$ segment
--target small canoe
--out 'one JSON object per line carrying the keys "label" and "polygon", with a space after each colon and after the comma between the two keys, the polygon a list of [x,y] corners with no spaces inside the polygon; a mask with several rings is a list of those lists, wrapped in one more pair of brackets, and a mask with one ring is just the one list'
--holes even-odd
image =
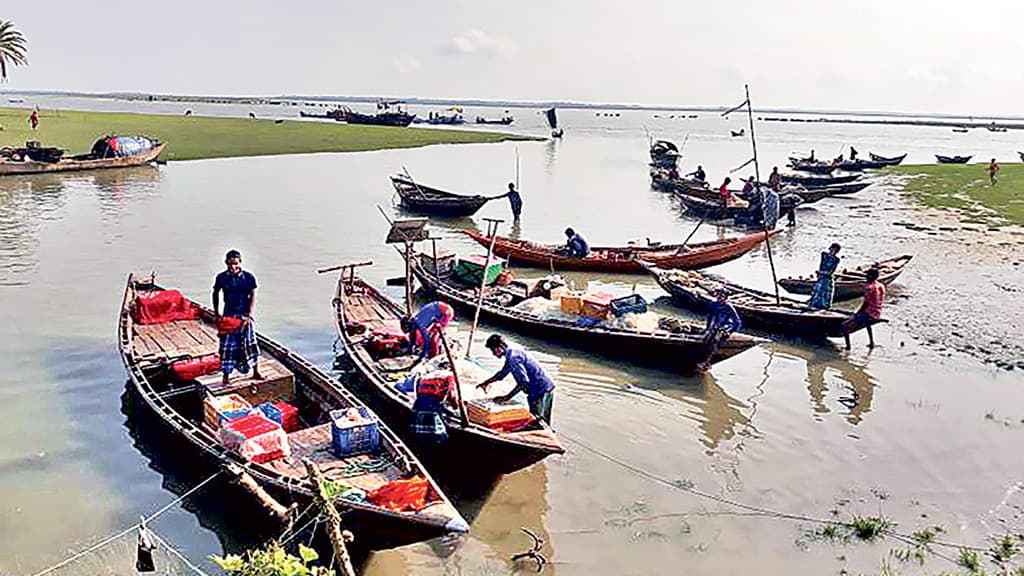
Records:
{"label": "small canoe", "polygon": [[[879,268],[879,281],[887,285],[894,281],[903,271],[912,258],[912,255],[902,255],[897,257],[856,267],[852,269],[844,269],[836,272],[834,279],[834,301],[840,301],[858,298],[863,296],[863,287],[866,282],[865,274],[869,268]],[[778,280],[779,285],[790,293],[806,295],[811,294],[816,279],[812,277],[790,277]]]}
{"label": "small canoe", "polygon": [[745,129],[741,129],[739,130],[731,130],[730,133],[732,137],[741,137],[745,135]]}
{"label": "small canoe", "polygon": [[477,116],[475,119],[475,123],[481,125],[510,125],[514,122],[514,118],[510,116],[494,119]]}
{"label": "small canoe", "polygon": [[861,178],[862,174],[854,174],[838,176],[816,176],[796,174],[782,174],[781,179],[783,183],[798,184],[808,189],[839,184],[844,184],[853,182]]}
{"label": "small canoe", "polygon": [[148,164],[156,160],[165,148],[165,144],[155,140],[146,139],[152,146],[135,154],[125,155],[106,155],[94,153],[83,154],[62,158],[55,162],[15,159],[0,156],[0,176],[80,171],[132,167]]}
{"label": "small canoe", "polygon": [[887,157],[875,154],[869,152],[869,156],[873,161],[877,162],[882,163],[883,166],[892,166],[901,164],[905,158],[907,154],[906,153],[900,156],[894,157]]}
{"label": "small canoe", "polygon": [[858,159],[856,160],[849,160],[837,163],[837,168],[842,171],[855,172],[871,169],[878,169],[887,166],[886,162],[871,160]]}
{"label": "small canoe", "polygon": [[1018,151],[1018,154],[1021,159],[1022,162],[1024,162],[1024,152],[1020,151]]}
{"label": "small canoe", "polygon": [[830,174],[837,169],[837,165],[829,163],[815,162],[792,162],[789,166],[795,170],[817,174]]}
{"label": "small canoe", "polygon": [[719,290],[725,290],[729,295],[729,301],[735,307],[745,326],[775,333],[794,335],[814,340],[843,336],[843,323],[852,317],[852,313],[839,310],[821,310],[810,308],[803,302],[784,297],[778,304],[774,295],[731,283],[720,277],[693,271],[667,271],[653,268],[648,269],[661,287],[672,296],[673,303],[696,312],[707,313],[716,301],[715,293]]}
{"label": "small canoe", "polygon": [[[642,260],[667,269],[697,269],[716,265],[739,258],[766,240],[763,232],[731,238],[684,245],[678,244],[650,246],[604,247],[591,247],[590,252],[585,258],[579,258],[561,254],[555,251],[562,245],[534,243],[529,241],[499,236],[495,240],[494,253],[518,265],[527,265],[547,269],[639,274],[644,273]],[[490,246],[490,240],[487,236],[471,230],[462,231],[483,246]],[[770,236],[779,232],[772,231]]]}
{"label": "small canoe", "polygon": [[[226,388],[219,373],[184,381],[171,367],[172,362],[216,355],[219,344],[213,312],[182,298],[178,310],[191,310],[194,318],[142,324],[135,320],[139,299],[167,293],[149,278],[137,280],[129,275],[120,312],[118,330],[120,354],[128,373],[131,389],[179,442],[165,448],[191,451],[220,466],[238,466],[283,503],[310,503],[314,490],[301,459],[309,458],[318,464],[326,478],[367,493],[396,479],[419,478],[430,486],[424,507],[416,511],[400,511],[362,499],[337,498],[336,504],[359,530],[360,541],[370,548],[387,548],[426,540],[454,532],[468,532],[468,525],[416,457],[382,421],[378,421],[379,447],[374,453],[340,456],[332,448],[332,432],[327,413],[333,410],[355,408],[374,416],[368,407],[336,380],[300,356],[261,334],[256,334],[260,351],[259,366],[264,380],[255,381],[244,375],[236,375]],[[212,422],[220,422],[206,414],[206,398],[237,394],[254,404],[269,399],[285,398],[299,410],[295,428],[286,435],[291,454],[257,464],[222,446]]]}
{"label": "small canoe", "polygon": [[[521,294],[516,294],[502,287],[493,286],[486,289],[480,310],[481,318],[525,334],[580,348],[598,354],[665,367],[685,373],[693,373],[707,357],[707,349],[704,341],[703,326],[676,319],[658,323],[657,330],[647,333],[602,324],[594,326],[579,321],[582,317],[560,313],[545,315],[517,306],[528,299]],[[425,269],[415,255],[411,268],[415,276],[430,294],[441,298],[472,315],[476,308],[479,286],[469,286],[449,276],[436,276]],[[740,353],[766,340],[743,334],[734,334],[721,346],[711,362],[716,363]],[[558,308],[558,300],[549,300],[535,295],[530,300]]]}
{"label": "small canoe", "polygon": [[[401,369],[411,366],[416,358],[412,356],[377,359],[367,349],[373,329],[395,329],[406,310],[358,277],[343,271],[339,276],[334,305],[338,332],[347,357],[368,384],[366,388],[386,418],[399,430],[410,431],[412,421],[414,394],[400,390],[395,384],[406,375]],[[464,423],[457,412],[448,407],[445,417],[449,440],[431,450],[431,464],[447,463],[451,470],[461,470],[460,475],[486,476],[509,473],[531,465],[551,455],[564,453],[564,448],[550,427],[539,419],[526,429],[503,432],[469,421]],[[464,395],[475,388],[472,383],[461,381]],[[458,467],[472,466],[469,471]],[[492,388],[492,393],[500,393]]]}
{"label": "small canoe", "polygon": [[412,212],[443,217],[462,217],[471,216],[490,200],[501,196],[462,195],[419,184],[402,175],[391,176],[391,181],[403,207]]}
{"label": "small canoe", "polygon": [[[723,220],[736,219],[743,220],[749,215],[749,208],[747,204],[750,194],[743,194],[741,190],[732,193],[744,203],[723,207],[717,193],[713,191],[703,191],[699,193],[675,191],[675,195],[690,214],[710,220]],[[803,203],[803,199],[798,195],[784,192],[780,196],[780,216],[784,216]],[[760,227],[759,223],[751,227]]]}
{"label": "small canoe", "polygon": [[951,156],[935,155],[937,162],[941,164],[965,164],[971,160],[972,156]]}

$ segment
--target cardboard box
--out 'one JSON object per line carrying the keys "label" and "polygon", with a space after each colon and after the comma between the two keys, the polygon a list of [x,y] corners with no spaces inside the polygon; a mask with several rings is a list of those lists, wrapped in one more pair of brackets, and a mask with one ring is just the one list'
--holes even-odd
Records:
{"label": "cardboard box", "polygon": [[610,314],[610,304],[614,297],[613,295],[605,293],[595,293],[593,294],[588,294],[583,297],[582,310],[582,315],[589,317],[603,320]]}
{"label": "cardboard box", "polygon": [[563,293],[560,299],[560,303],[561,311],[566,314],[570,314],[579,315],[583,313],[583,294],[578,292],[567,292]]}

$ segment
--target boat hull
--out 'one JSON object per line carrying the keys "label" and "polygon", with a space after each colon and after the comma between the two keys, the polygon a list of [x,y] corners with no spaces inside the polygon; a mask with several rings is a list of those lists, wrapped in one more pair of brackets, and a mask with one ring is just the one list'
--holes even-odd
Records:
{"label": "boat hull", "polygon": [[82,160],[69,158],[53,163],[30,161],[22,162],[0,161],[0,176],[23,175],[94,170],[133,167],[147,164],[156,160],[165,147],[165,143],[160,143],[148,151],[135,155],[123,157]]}
{"label": "boat hull", "polygon": [[[861,275],[870,267],[880,267],[884,272],[879,275],[879,282],[888,285],[898,278],[912,258],[912,255],[904,255],[869,265],[856,267],[852,272]],[[865,281],[852,279],[850,273],[845,274],[839,273],[835,279],[833,301],[840,301],[863,297]],[[812,293],[815,280],[804,278],[783,278],[778,281],[779,285],[788,292],[795,294],[808,295]]]}

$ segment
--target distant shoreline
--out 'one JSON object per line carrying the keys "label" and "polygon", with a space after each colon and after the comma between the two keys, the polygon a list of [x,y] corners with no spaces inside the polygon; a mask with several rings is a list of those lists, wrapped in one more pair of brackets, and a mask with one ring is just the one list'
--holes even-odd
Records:
{"label": "distant shoreline", "polygon": [[[290,95],[262,96],[231,96],[156,94],[133,92],[90,93],[86,92],[33,90],[0,91],[3,96],[47,96],[139,101],[255,105],[302,106],[308,104],[315,106],[350,103],[372,104],[378,101],[378,97],[362,96]],[[722,113],[728,106],[667,105],[614,103],[597,103],[551,100],[527,101],[474,99],[470,98],[437,98],[387,97],[418,106],[471,106],[495,108],[551,108],[589,110],[612,110]],[[885,117],[892,118],[912,118],[952,120],[959,119],[953,126],[963,125],[965,119],[968,124],[988,125],[992,122],[1021,122],[1024,127],[1024,116],[997,114],[993,115],[861,110],[802,109],[779,107],[754,107],[754,113],[761,115],[823,115],[845,117],[853,116],[871,118]],[[974,119],[984,119],[983,123]]]}

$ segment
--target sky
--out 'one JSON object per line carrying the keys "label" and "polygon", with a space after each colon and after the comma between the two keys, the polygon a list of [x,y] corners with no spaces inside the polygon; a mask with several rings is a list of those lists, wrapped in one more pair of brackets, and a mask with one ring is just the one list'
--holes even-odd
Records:
{"label": "sky", "polygon": [[829,0],[606,1],[602,0],[448,0],[383,2],[246,0],[176,0],[172,2],[49,0],[44,4],[8,1],[0,9],[0,19],[13,21],[28,39],[30,66],[13,69],[1,90],[42,90],[220,95],[325,95],[573,101],[684,106],[732,105],[742,101],[743,83],[750,84],[755,106],[825,109],[1020,115],[1024,85],[1024,41],[1018,29],[1024,17],[1022,0],[860,0],[842,3]]}

